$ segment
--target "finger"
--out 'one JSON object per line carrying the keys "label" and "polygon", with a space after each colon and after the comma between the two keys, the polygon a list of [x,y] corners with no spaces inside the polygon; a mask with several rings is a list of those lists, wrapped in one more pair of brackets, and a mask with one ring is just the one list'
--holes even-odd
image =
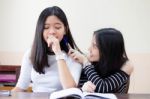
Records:
{"label": "finger", "polygon": [[50,39],[48,39],[47,42],[48,47],[51,47],[52,43],[52,40]]}
{"label": "finger", "polygon": [[78,57],[78,52],[77,54],[76,50],[73,50],[70,55],[70,57],[71,55],[74,59]]}
{"label": "finger", "polygon": [[87,89],[87,92],[93,92],[93,89],[88,85],[86,89]]}
{"label": "finger", "polygon": [[47,46],[48,44],[48,47],[51,47],[52,43],[48,42]]}
{"label": "finger", "polygon": [[47,43],[48,47],[50,47],[53,40],[52,41],[53,37],[54,36],[50,35],[47,37]]}
{"label": "finger", "polygon": [[70,54],[74,53],[74,49],[69,49],[69,53],[67,54],[72,55]]}
{"label": "finger", "polygon": [[90,92],[94,92],[92,85],[88,84],[87,88],[88,86],[88,91]]}
{"label": "finger", "polygon": [[73,51],[69,56],[73,58],[74,60],[75,56],[75,55]]}
{"label": "finger", "polygon": [[93,92],[93,90],[91,86],[87,81],[84,85],[83,90],[87,92]]}
{"label": "finger", "polygon": [[51,35],[48,35],[48,38],[53,38],[55,36]]}
{"label": "finger", "polygon": [[91,81],[88,81],[88,83],[92,89],[94,91],[96,87]]}
{"label": "finger", "polygon": [[[50,45],[55,44],[59,43],[59,41],[55,36],[51,35],[50,36],[49,34],[48,39],[47,41]],[[52,44],[51,43],[52,41]],[[48,46],[49,46],[49,45],[48,44]]]}
{"label": "finger", "polygon": [[84,83],[81,89],[82,89],[83,92],[87,91],[86,86],[87,86],[86,83]]}
{"label": "finger", "polygon": [[73,49],[69,43],[67,45],[69,49]]}

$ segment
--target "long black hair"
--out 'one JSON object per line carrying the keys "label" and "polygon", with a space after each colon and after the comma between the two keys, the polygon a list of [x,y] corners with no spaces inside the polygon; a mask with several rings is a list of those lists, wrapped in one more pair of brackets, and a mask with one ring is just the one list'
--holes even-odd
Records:
{"label": "long black hair", "polygon": [[61,49],[65,51],[67,53],[69,49],[68,48],[66,44],[66,42],[70,44],[72,48],[79,50],[75,43],[73,38],[71,34],[71,33],[67,19],[66,15],[65,14],[62,9],[56,6],[52,6],[54,7],[49,7],[44,9],[41,13],[38,19],[37,25],[36,27],[35,36],[32,47],[31,56],[31,61],[33,65],[33,67],[37,72],[41,73],[45,73],[44,68],[45,67],[49,67],[47,53],[48,53],[48,49],[47,44],[44,39],[43,36],[44,25],[47,18],[47,17],[51,16],[55,16],[64,24],[65,28],[66,35],[65,33],[64,37],[60,43]]}
{"label": "long black hair", "polygon": [[99,50],[100,56],[100,58],[98,62],[94,62],[93,65],[95,66],[95,70],[98,72],[101,77],[106,77],[118,71],[119,71],[122,66],[128,59],[127,55],[126,54],[124,42],[123,36],[122,36],[121,32],[113,28],[105,28],[98,30],[94,32],[94,34],[96,41],[97,46]]}

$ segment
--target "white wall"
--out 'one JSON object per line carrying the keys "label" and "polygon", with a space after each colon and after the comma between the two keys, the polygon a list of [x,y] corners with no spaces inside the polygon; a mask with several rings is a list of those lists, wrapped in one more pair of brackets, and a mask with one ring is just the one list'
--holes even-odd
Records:
{"label": "white wall", "polygon": [[[150,37],[150,28],[149,30],[150,22],[150,1],[148,0],[88,0],[90,1],[84,0],[0,0],[0,46],[0,51],[24,51],[27,49],[26,48],[30,47],[33,39],[37,19],[40,13],[44,8],[49,6],[56,5],[60,6],[65,12],[67,15],[70,25],[72,31],[76,41],[80,48],[84,50],[89,46],[89,44],[93,31],[103,27],[114,27],[122,31],[124,36],[126,45],[127,51],[132,52],[150,52],[150,47],[148,43],[150,40],[148,37]],[[83,38],[86,34],[86,37],[83,41]]]}
{"label": "white wall", "polygon": [[[92,37],[93,31],[105,27],[113,27],[119,29],[123,34],[125,41],[126,49],[129,56],[133,62],[135,66],[135,70],[132,77],[131,86],[130,92],[139,92],[150,93],[150,87],[147,87],[150,82],[149,78],[144,78],[145,76],[150,75],[150,73],[146,70],[150,70],[150,62],[147,61],[150,56],[150,46],[149,42],[150,32],[149,25],[150,27],[150,0],[0,0],[0,64],[21,64],[21,61],[23,54],[27,48],[31,47],[34,35],[37,19],[42,10],[46,7],[56,5],[61,7],[65,12],[68,18],[69,24],[74,37],[76,42],[81,50],[86,52]],[[144,82],[140,86],[139,83],[138,83],[142,78]],[[144,75],[136,76],[142,73]],[[143,72],[147,71],[145,75]],[[145,87],[138,87],[143,85]],[[141,60],[145,58],[146,60]]]}

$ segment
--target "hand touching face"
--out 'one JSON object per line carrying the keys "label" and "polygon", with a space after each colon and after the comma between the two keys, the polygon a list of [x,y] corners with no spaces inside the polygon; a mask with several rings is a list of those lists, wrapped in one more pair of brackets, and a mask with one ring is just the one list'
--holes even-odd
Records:
{"label": "hand touching face", "polygon": [[82,54],[78,51],[72,48],[71,47],[68,43],[69,50],[68,55],[74,60],[82,64],[85,63],[83,62],[87,60],[87,57]]}
{"label": "hand touching face", "polygon": [[53,46],[52,50],[57,52],[60,47],[59,42],[62,40],[65,33],[65,27],[63,23],[59,20],[60,19],[55,16],[51,16],[47,17],[46,21],[45,21],[43,33],[43,37],[45,41],[46,43],[47,41],[48,47],[51,47],[53,44]]}
{"label": "hand touching face", "polygon": [[50,35],[47,40],[47,46],[56,54],[61,52],[60,43],[59,45],[59,40],[55,37],[52,35]]}

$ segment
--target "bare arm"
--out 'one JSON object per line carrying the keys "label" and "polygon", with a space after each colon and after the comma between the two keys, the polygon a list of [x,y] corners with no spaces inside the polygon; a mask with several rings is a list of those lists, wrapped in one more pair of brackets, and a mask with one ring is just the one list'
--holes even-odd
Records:
{"label": "bare arm", "polygon": [[24,92],[27,91],[18,87],[14,87],[11,91],[20,92]]}
{"label": "bare arm", "polygon": [[60,47],[59,40],[55,37],[51,35],[50,35],[47,41],[48,47],[50,47],[53,51],[55,53],[56,57],[60,57],[58,59],[56,58],[58,66],[59,75],[60,81],[62,85],[62,86],[65,90],[67,88],[76,87],[77,86],[71,74],[69,69],[63,56],[63,54]]}
{"label": "bare arm", "polygon": [[60,80],[64,89],[73,87],[77,87],[77,86],[69,70],[69,68],[68,68],[66,63],[65,60],[61,59],[57,61],[58,65],[59,74]]}

